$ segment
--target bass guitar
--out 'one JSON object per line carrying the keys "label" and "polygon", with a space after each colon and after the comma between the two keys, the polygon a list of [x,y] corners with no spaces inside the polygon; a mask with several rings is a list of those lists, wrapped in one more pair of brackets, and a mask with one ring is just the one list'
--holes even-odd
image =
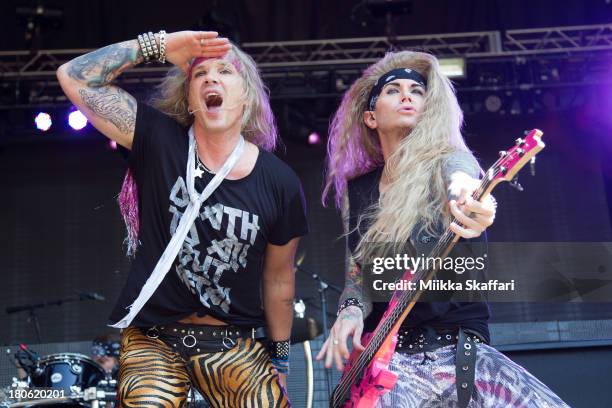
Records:
{"label": "bass guitar", "polygon": [[[361,352],[353,351],[349,358],[342,376],[330,398],[330,408],[373,408],[381,396],[393,388],[398,376],[389,370],[389,365],[397,343],[397,334],[402,323],[422,294],[422,289],[416,290],[399,290],[395,291],[385,313],[374,331],[362,339],[365,349]],[[472,194],[473,199],[481,201],[502,181],[512,182],[520,169],[545,147],[541,139],[542,131],[534,129],[523,138],[516,139],[516,145],[506,151],[500,152],[500,158],[487,170],[478,187]],[[430,252],[429,257],[436,258],[445,258],[460,238],[448,228]],[[405,271],[401,279],[406,281],[427,282],[433,278],[437,270],[433,268],[421,269]],[[460,224],[456,219],[452,221]]]}

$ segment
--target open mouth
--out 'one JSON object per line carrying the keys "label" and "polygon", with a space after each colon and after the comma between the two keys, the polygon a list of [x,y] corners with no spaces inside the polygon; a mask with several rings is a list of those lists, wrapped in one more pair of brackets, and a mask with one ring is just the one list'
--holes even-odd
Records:
{"label": "open mouth", "polygon": [[216,93],[211,93],[205,96],[205,102],[207,109],[212,110],[221,106],[223,102],[223,99],[221,95]]}

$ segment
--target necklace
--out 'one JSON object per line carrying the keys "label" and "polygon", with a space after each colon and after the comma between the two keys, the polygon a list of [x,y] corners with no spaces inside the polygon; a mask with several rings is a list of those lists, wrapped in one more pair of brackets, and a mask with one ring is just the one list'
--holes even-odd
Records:
{"label": "necklace", "polygon": [[204,172],[206,172],[210,174],[216,174],[205,165],[204,164],[201,160],[198,153],[197,143],[196,141],[195,145],[196,167],[195,173],[195,177],[201,178]]}

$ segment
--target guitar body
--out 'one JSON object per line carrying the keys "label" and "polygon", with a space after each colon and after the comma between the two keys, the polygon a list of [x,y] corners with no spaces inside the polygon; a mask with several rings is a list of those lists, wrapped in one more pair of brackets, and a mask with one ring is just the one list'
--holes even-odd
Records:
{"label": "guitar body", "polygon": [[[382,395],[388,392],[395,386],[397,379],[397,375],[388,369],[396,347],[399,326],[393,329],[377,351],[368,367],[364,370],[362,379],[354,383],[351,387],[349,400],[344,406],[344,408],[370,408],[374,407]],[[360,354],[358,350],[353,350],[347,362],[342,378],[348,373]],[[391,301],[384,315],[386,315],[396,307],[397,299],[394,297]],[[371,334],[367,334],[362,337],[362,343],[366,348],[371,339]]]}

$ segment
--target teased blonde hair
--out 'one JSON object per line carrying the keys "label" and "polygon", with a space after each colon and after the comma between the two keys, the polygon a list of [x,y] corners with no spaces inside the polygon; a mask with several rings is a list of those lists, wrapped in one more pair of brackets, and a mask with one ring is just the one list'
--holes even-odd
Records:
{"label": "teased blonde hair", "polygon": [[[371,226],[361,240],[354,257],[361,260],[373,252],[364,246],[383,245],[385,250],[396,250],[409,240],[417,225],[432,235],[439,233],[438,228],[441,216],[445,226],[450,222],[450,213],[447,207],[448,196],[443,173],[443,166],[449,155],[457,151],[469,152],[461,134],[463,116],[450,80],[441,73],[437,59],[429,53],[404,51],[389,53],[379,61],[366,69],[345,94],[330,126],[328,149],[326,183],[323,193],[324,204],[333,189],[335,193],[335,203],[339,209],[347,188],[347,182],[384,164],[389,186],[381,196],[378,204],[360,219],[369,218]],[[400,143],[397,150],[384,163],[378,133],[364,124],[364,113],[367,109],[367,98],[377,79],[387,72],[397,68],[411,68],[427,78],[427,87],[424,109],[417,124]]]}
{"label": "teased blonde hair", "polygon": [[[262,80],[254,60],[235,45],[232,45],[232,49],[225,58],[232,62],[244,80],[246,96],[246,107],[243,115],[241,132],[246,139],[266,150],[271,151],[275,149],[278,141],[277,129],[272,111],[270,106],[269,93]],[[152,103],[156,108],[170,116],[174,117],[182,126],[190,126],[195,118],[188,113],[188,97],[187,74],[177,67],[171,68],[165,78],[157,88],[157,93],[152,99]]]}

